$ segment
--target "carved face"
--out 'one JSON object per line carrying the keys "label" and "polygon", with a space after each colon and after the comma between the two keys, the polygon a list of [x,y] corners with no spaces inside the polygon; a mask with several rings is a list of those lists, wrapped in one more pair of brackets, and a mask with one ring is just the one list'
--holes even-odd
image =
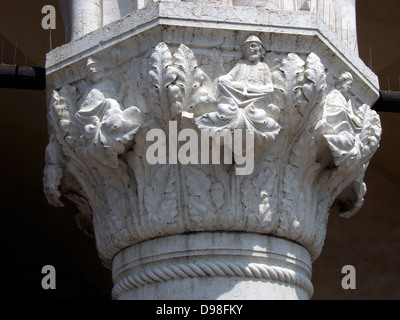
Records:
{"label": "carved face", "polygon": [[352,84],[353,80],[348,77],[345,77],[339,85],[338,90],[343,94],[347,94],[350,90],[352,88]]}
{"label": "carved face", "polygon": [[250,43],[246,43],[244,47],[245,55],[248,59],[251,62],[255,62],[261,59],[262,53],[262,46],[257,42],[248,42]]}
{"label": "carved face", "polygon": [[346,72],[340,76],[339,81],[336,87],[338,89],[343,93],[345,93],[349,92],[352,87],[353,79],[352,75],[350,73]]}
{"label": "carved face", "polygon": [[94,82],[96,82],[100,80],[102,76],[102,69],[98,67],[98,65],[94,63],[87,65],[87,73],[89,78]]}
{"label": "carved face", "polygon": [[352,85],[352,81],[351,79],[347,79],[343,82],[342,86],[343,90],[347,92],[351,89]]}

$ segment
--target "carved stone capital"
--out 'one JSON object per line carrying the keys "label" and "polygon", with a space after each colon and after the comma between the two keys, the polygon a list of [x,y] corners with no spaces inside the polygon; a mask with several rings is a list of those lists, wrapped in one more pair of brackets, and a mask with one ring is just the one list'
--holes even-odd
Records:
{"label": "carved stone capital", "polygon": [[[353,56],[343,59],[339,48],[332,48],[324,42],[327,36],[338,42],[334,35],[314,24],[319,33],[293,31],[298,45],[292,45],[293,34],[256,31],[252,21],[243,24],[240,33],[232,25],[221,31],[215,23],[224,17],[206,15],[207,26],[201,29],[190,24],[194,4],[179,4],[179,11],[170,11],[176,4],[159,3],[110,26],[113,36],[106,39],[102,49],[81,47],[75,42],[63,49],[71,56],[57,59],[53,51],[48,70],[50,142],[46,152],[45,191],[51,205],[62,205],[63,196],[75,202],[81,211],[78,221],[82,228],[95,236],[99,255],[107,267],[122,259],[114,269],[116,285],[114,296],[137,294],[124,292],[155,282],[187,277],[216,276],[249,277],[277,281],[283,271],[282,280],[301,287],[310,296],[312,291],[302,275],[298,281],[278,267],[262,262],[248,265],[236,260],[212,261],[197,257],[193,263],[181,261],[176,265],[169,264],[158,266],[152,262],[144,269],[131,265],[129,275],[121,275],[120,265],[126,264],[124,251],[145,250],[146,242],[161,237],[168,241],[183,234],[221,232],[255,234],[283,238],[303,246],[314,261],[322,250],[330,207],[337,203],[343,216],[350,217],[361,207],[366,190],[363,180],[369,161],[378,147],[381,131],[379,116],[368,106],[377,98],[376,79],[366,69],[354,67],[362,64]],[[167,16],[189,26],[183,29],[169,21],[163,32],[159,25],[146,23],[146,17],[154,24],[154,15]],[[142,19],[131,29],[124,30],[132,18]],[[270,27],[277,17],[268,11],[271,19],[262,23]],[[311,22],[312,15],[302,12],[296,14]],[[91,37],[101,37],[104,31],[100,30]],[[196,10],[205,10],[207,6],[198,4]],[[251,13],[255,8],[243,8],[243,12]],[[182,5],[189,9],[186,17],[182,10]],[[166,250],[174,257],[176,249]],[[141,258],[134,256],[129,264]],[[158,42],[150,41],[155,34]]]}

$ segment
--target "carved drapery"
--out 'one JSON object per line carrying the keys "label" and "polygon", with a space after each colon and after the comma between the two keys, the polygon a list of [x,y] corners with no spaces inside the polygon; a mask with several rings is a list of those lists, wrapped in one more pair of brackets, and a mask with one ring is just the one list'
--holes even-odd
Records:
{"label": "carved drapery", "polygon": [[[236,231],[275,235],[299,243],[309,250],[313,259],[318,257],[324,241],[329,210],[336,200],[342,215],[348,217],[354,214],[362,204],[366,189],[363,179],[369,161],[379,144],[381,129],[378,115],[351,92],[352,74],[346,70],[331,70],[316,53],[267,52],[262,49],[269,45],[249,33],[248,43],[258,44],[255,60],[251,60],[244,41],[238,42],[236,50],[243,49],[242,59],[226,59],[226,51],[213,50],[211,55],[200,58],[187,45],[171,46],[162,42],[147,51],[144,56],[133,56],[120,63],[118,49],[110,60],[95,55],[86,60],[86,75],[52,91],[48,117],[51,136],[46,155],[45,192],[51,204],[61,206],[65,197],[75,202],[81,213],[77,218],[79,224],[86,232],[95,236],[100,257],[108,267],[116,252],[133,244],[161,236],[203,231]],[[235,174],[239,164],[201,164],[200,158],[188,164],[171,164],[170,141],[177,140],[171,129],[171,123],[176,124],[176,131],[191,129],[200,136],[203,129],[214,133],[226,130],[232,135],[235,129],[247,130],[254,138],[254,169],[242,175]],[[166,138],[165,147],[167,164],[150,164],[145,154],[154,143],[147,135],[153,129],[163,130]],[[178,150],[187,141],[176,141]]]}

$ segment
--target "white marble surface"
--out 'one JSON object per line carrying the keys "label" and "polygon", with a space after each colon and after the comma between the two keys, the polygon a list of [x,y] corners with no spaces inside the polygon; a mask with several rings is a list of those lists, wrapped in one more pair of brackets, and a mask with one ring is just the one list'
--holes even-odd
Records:
{"label": "white marble surface", "polygon": [[189,2],[202,5],[207,4],[222,6],[227,5],[265,8],[270,10],[293,11],[307,11],[316,15],[334,31],[338,34],[342,41],[346,43],[354,52],[358,52],[356,23],[355,0],[328,0],[324,1],[310,0],[231,0],[139,0],[67,0],[60,0],[63,17],[66,22],[66,30],[68,39],[74,40],[97,29],[156,2]]}
{"label": "white marble surface", "polygon": [[113,278],[115,285],[113,291],[113,298],[122,300],[131,299],[202,300],[306,300],[311,297],[313,290],[311,282],[311,261],[309,253],[302,247],[292,242],[282,239],[257,234],[228,232],[224,233],[214,232],[212,233],[197,233],[159,238],[132,246],[118,253],[113,260]]}

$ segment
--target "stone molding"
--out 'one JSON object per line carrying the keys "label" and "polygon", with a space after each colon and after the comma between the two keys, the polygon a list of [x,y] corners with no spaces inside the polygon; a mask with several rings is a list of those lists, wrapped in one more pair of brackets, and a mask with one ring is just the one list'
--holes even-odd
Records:
{"label": "stone molding", "polygon": [[[213,279],[225,278],[225,282],[232,286],[237,279],[260,281],[280,284],[282,286],[288,286],[287,298],[294,298],[293,292],[297,292],[301,297],[303,293],[309,298],[313,293],[313,287],[311,281],[311,261],[308,252],[300,246],[285,240],[257,234],[245,233],[200,233],[163,237],[137,244],[127,248],[115,256],[113,263],[113,271],[114,287],[112,291],[112,299],[125,299],[140,289],[144,294],[143,299],[158,299],[157,295],[151,291],[154,286],[161,290],[170,287],[171,295],[166,299],[174,299],[174,281],[184,282],[197,277],[199,281],[209,278]],[[196,299],[196,286],[189,292],[181,293],[181,299]],[[223,287],[220,291],[210,287],[210,291],[217,296],[225,291]],[[260,292],[259,300],[263,298],[264,294]]]}
{"label": "stone molding", "polygon": [[263,279],[290,284],[301,288],[305,290],[310,298],[313,293],[313,288],[310,280],[296,274],[293,270],[277,267],[252,263],[247,265],[239,263],[226,263],[217,261],[211,262],[184,264],[175,265],[168,267],[149,269],[143,271],[129,276],[119,281],[114,287],[112,293],[112,297],[116,300],[125,293],[139,287],[154,283],[176,279],[203,277],[238,277],[259,279]]}

